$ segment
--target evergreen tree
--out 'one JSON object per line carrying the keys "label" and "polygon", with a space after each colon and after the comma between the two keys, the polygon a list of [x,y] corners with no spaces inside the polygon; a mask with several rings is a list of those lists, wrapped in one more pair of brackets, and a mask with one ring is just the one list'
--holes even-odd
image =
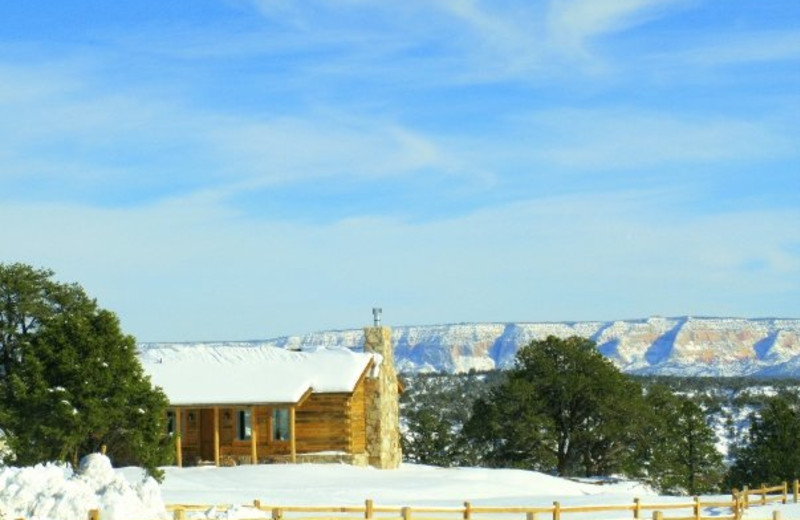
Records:
{"label": "evergreen tree", "polygon": [[464,432],[475,442],[482,443],[487,451],[483,462],[489,465],[523,467],[565,475],[585,474],[594,475],[610,474],[623,468],[632,452],[643,405],[641,386],[622,373],[598,351],[593,341],[581,337],[559,338],[551,336],[542,341],[534,341],[517,352],[515,367],[509,371],[506,382],[495,388],[488,397],[477,401]]}
{"label": "evergreen tree", "polygon": [[464,423],[468,420],[473,401],[488,388],[487,376],[471,373],[458,375],[425,374],[408,378],[406,388],[401,397],[401,410],[403,426],[403,452],[405,460],[412,462],[446,467],[475,464],[476,457],[474,446],[465,440],[462,432]]}
{"label": "evergreen tree", "polygon": [[797,441],[800,437],[800,397],[795,393],[783,392],[778,395],[767,399],[760,411],[750,415],[750,427],[743,443],[732,450],[734,460],[728,479],[731,486],[741,487],[745,485],[757,486],[763,483],[774,483],[794,480],[800,473],[800,452],[796,449]]}
{"label": "evergreen tree", "polygon": [[716,448],[716,436],[706,421],[706,415],[700,407],[689,398],[675,394],[667,386],[655,385],[648,389],[645,400],[650,409],[648,421],[644,424],[635,460],[636,467],[629,473],[641,476],[663,492],[681,494],[696,494],[715,491],[719,489],[724,471],[722,456]]}
{"label": "evergreen tree", "polygon": [[76,463],[81,456],[107,446],[109,456],[118,463],[142,465],[157,476],[157,465],[168,462],[171,455],[165,433],[167,399],[161,391],[152,387],[137,358],[134,338],[122,333],[116,315],[101,308],[77,284],[62,284],[52,280],[53,272],[20,264],[0,265],[0,350],[2,361],[0,368],[0,424],[17,465],[54,460]]}

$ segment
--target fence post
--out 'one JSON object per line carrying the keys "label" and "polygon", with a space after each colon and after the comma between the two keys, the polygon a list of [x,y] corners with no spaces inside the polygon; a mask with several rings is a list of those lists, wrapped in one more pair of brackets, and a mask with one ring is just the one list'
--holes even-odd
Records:
{"label": "fence post", "polygon": [[374,509],[374,504],[372,499],[367,499],[365,502],[365,519],[368,520],[372,518]]}
{"label": "fence post", "polygon": [[463,517],[464,520],[470,520],[471,516],[471,506],[470,502],[464,502],[464,506]]}
{"label": "fence post", "polygon": [[537,520],[537,513],[533,512],[527,512],[526,515],[526,520]]}
{"label": "fence post", "polygon": [[635,499],[634,497],[634,504],[633,517],[638,520],[641,519],[641,505],[640,498],[636,497]]}
{"label": "fence post", "polygon": [[793,497],[794,503],[798,503],[798,495],[800,491],[800,481],[796,478],[793,482]]}
{"label": "fence post", "polygon": [[88,517],[87,515],[88,520],[100,520],[100,514],[98,509],[92,509],[88,511]]}
{"label": "fence post", "polygon": [[258,499],[254,499],[253,504],[253,505],[255,509],[260,510],[261,508],[261,501]]}
{"label": "fence post", "polygon": [[176,509],[173,514],[173,519],[176,520],[184,520],[185,518],[185,510],[181,508],[182,509]]}
{"label": "fence post", "polygon": [[776,510],[773,511],[772,520],[781,520],[781,515],[780,511]]}
{"label": "fence post", "polygon": [[788,489],[788,483],[784,480],[782,484],[783,486],[783,493],[782,504],[786,504],[787,503]]}
{"label": "fence post", "polygon": [[746,484],[743,488],[742,494],[743,498],[743,505],[744,509],[748,509],[749,507],[749,489],[747,485]]}
{"label": "fence post", "polygon": [[283,514],[282,509],[278,507],[276,507],[272,509],[272,520],[282,520]]}
{"label": "fence post", "polygon": [[654,511],[653,514],[653,520],[662,520],[663,518],[663,513],[660,511]]}
{"label": "fence post", "polygon": [[560,520],[561,514],[561,509],[560,502],[554,500],[553,505],[553,514],[552,516],[553,520]]}
{"label": "fence post", "polygon": [[700,500],[698,496],[695,496],[693,500],[694,500],[693,511],[695,520],[700,520],[701,516],[701,511]]}
{"label": "fence post", "polygon": [[410,520],[411,516],[411,508],[407,506],[403,507],[401,511],[403,520]]}
{"label": "fence post", "polygon": [[761,501],[761,505],[766,505],[767,503],[767,498],[766,485],[762,482],[761,489],[761,494],[762,496]]}

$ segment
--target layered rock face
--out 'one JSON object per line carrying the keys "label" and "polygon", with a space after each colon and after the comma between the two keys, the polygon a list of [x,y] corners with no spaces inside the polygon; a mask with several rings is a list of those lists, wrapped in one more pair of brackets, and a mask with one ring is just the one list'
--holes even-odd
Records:
{"label": "layered rock face", "polygon": [[[561,337],[576,335],[595,340],[601,352],[626,373],[707,376],[748,376],[800,377],[800,319],[680,318],[651,317],[646,319],[603,322],[525,323],[493,323],[395,327],[392,332],[397,370],[401,372],[417,372],[432,371],[453,373],[511,367],[516,351],[533,340],[543,339],[550,335]],[[312,346],[342,347],[360,349],[364,348],[364,332],[359,329],[340,331],[331,331],[253,342],[237,342],[236,345],[269,345],[299,349]]]}

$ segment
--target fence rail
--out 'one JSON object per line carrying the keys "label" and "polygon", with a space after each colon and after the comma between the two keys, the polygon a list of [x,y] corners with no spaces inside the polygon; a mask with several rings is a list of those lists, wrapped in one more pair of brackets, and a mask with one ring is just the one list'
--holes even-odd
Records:
{"label": "fence rail", "polygon": [[[656,520],[741,520],[744,510],[752,506],[763,506],[775,502],[786,504],[789,500],[789,484],[785,482],[776,486],[763,486],[753,489],[732,490],[731,501],[712,501],[704,502],[697,496],[690,502],[668,503],[644,503],[638,498],[633,499],[633,504],[615,504],[563,506],[557,501],[551,506],[475,506],[465,501],[462,507],[402,506],[375,505],[373,500],[367,499],[363,505],[340,506],[336,505],[267,505],[258,500],[243,506],[253,509],[254,513],[269,513],[272,520],[353,520],[360,518],[367,520],[502,520],[538,520],[564,520],[561,515],[613,512],[627,513],[634,520],[649,518]],[[223,512],[233,508],[234,504],[168,504],[165,509],[173,514],[173,520],[185,520],[189,513],[213,510]],[[730,516],[702,516],[703,510],[709,508],[730,508]],[[792,484],[792,501],[797,504],[800,492],[800,483],[796,479]],[[664,516],[664,511],[691,510],[690,516]],[[101,520],[99,510],[89,510],[87,520]],[[781,520],[780,512],[776,510],[769,519],[756,519],[748,516],[748,520]],[[652,511],[651,515],[646,516],[645,511]],[[513,519],[508,515],[517,515]]]}

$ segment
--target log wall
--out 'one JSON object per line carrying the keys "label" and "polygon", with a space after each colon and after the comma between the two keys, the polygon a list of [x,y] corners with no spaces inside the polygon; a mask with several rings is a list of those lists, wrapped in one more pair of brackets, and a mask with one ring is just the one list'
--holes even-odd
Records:
{"label": "log wall", "polygon": [[[366,453],[366,405],[365,378],[361,378],[352,394],[342,393],[312,394],[296,409],[295,436],[297,454],[333,451],[354,454]],[[193,464],[213,459],[214,430],[213,425],[213,408],[185,408],[177,411],[182,414],[182,439],[183,457],[187,464]],[[238,440],[237,423],[239,409],[249,409],[249,407],[219,407],[219,427],[220,455],[241,463],[251,455],[251,440]],[[262,461],[269,461],[271,457],[287,455],[291,452],[290,441],[273,440],[273,407],[259,405],[255,410],[258,458]]]}

